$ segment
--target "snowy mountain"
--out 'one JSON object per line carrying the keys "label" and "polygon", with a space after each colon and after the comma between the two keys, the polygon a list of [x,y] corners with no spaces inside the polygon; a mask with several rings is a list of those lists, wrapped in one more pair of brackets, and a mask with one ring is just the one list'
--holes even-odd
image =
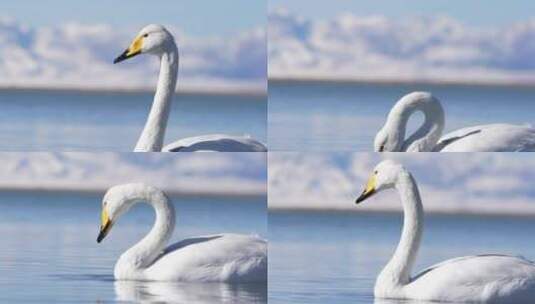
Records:
{"label": "snowy mountain", "polygon": [[165,189],[170,192],[186,194],[223,195],[264,195],[266,191],[266,174],[265,156],[261,154],[246,154],[242,153],[214,154],[209,153],[172,155],[144,153],[140,154],[130,153],[1,153],[0,158],[0,189],[16,189],[33,190],[38,189],[55,190],[102,191],[116,184],[134,182],[145,182]]}
{"label": "snowy mountain", "polygon": [[[427,211],[455,213],[460,212],[466,213],[535,214],[535,190],[531,182],[535,179],[535,160],[528,155],[491,153],[487,154],[481,153],[475,154],[453,153],[447,154],[419,153],[417,157],[401,153],[392,153],[382,157],[396,158],[412,172],[419,186],[424,206]],[[354,202],[361,192],[375,165],[381,161],[380,155],[370,153],[332,153],[328,154],[316,153],[282,153],[271,154],[269,158],[269,207],[274,209],[361,210],[399,210],[401,206],[396,192],[392,190],[385,191],[356,207]]]}
{"label": "snowy mountain", "polygon": [[269,14],[269,78],[352,80],[470,82],[506,83],[511,82],[535,82],[535,19],[499,28],[478,28],[467,26],[447,16],[416,16],[393,20],[383,16],[360,16],[350,13],[345,13],[329,20],[314,20],[304,18],[284,9],[276,9]]}

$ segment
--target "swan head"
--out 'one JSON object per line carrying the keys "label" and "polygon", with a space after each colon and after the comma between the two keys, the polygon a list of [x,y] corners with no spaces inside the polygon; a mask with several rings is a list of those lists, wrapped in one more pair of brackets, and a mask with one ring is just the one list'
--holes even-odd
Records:
{"label": "swan head", "polygon": [[356,204],[358,204],[380,191],[386,189],[393,188],[396,184],[401,173],[406,171],[404,167],[400,164],[392,160],[384,160],[375,167],[372,174],[369,179],[362,193],[356,200]]}
{"label": "swan head", "polygon": [[[444,122],[444,114],[439,101],[430,92],[412,92],[399,99],[389,113],[385,125],[377,134],[374,141],[374,152],[400,152],[410,150],[406,145],[405,138],[406,126],[410,116],[414,111],[419,110],[423,111],[427,110],[432,117],[439,124],[443,126]],[[419,138],[424,135],[418,133],[412,136]],[[408,142],[414,142],[409,137]],[[443,132],[441,126],[439,132]],[[429,114],[423,113],[427,116]]]}
{"label": "swan head", "polygon": [[386,126],[385,126],[377,133],[374,142],[374,152],[398,151],[400,151],[401,145],[402,144],[400,140],[396,140],[400,137],[388,136],[388,132],[385,130]]}
{"label": "swan head", "polygon": [[144,193],[150,193],[154,187],[139,183],[135,183],[131,184],[125,184],[112,187],[108,190],[104,196],[102,201],[101,224],[99,234],[97,238],[97,242],[100,243],[107,235],[116,221],[134,205],[141,198],[145,196]]}
{"label": "swan head", "polygon": [[165,52],[171,50],[176,49],[176,45],[173,36],[164,26],[156,24],[151,24],[146,26],[139,32],[130,45],[123,53],[114,60],[114,63],[118,63],[141,54],[147,54],[160,55]]}

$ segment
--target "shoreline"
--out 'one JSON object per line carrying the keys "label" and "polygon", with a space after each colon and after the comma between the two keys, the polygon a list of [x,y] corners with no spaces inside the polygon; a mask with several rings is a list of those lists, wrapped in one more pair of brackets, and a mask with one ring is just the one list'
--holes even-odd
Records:
{"label": "shoreline", "polygon": [[[267,86],[271,85],[284,84],[313,85],[317,84],[324,85],[353,85],[357,86],[364,85],[390,86],[394,85],[417,86],[428,85],[433,86],[456,87],[487,87],[506,88],[535,89],[535,81],[507,81],[475,80],[471,81],[459,80],[408,79],[388,78],[362,78],[340,77],[316,77],[312,76],[308,77],[303,76],[270,76],[267,81]],[[22,85],[6,85],[0,84],[0,92],[5,91],[34,92],[59,92],[89,94],[153,94],[156,89],[152,87],[135,87],[91,86],[87,87],[75,86]],[[223,96],[234,96],[260,98],[267,98],[268,94],[267,88],[259,86],[252,86],[248,89],[246,86],[226,87],[213,87],[181,86],[179,84],[175,94],[182,95]]]}
{"label": "shoreline", "polygon": [[[109,189],[106,187],[78,187],[74,186],[70,187],[60,186],[56,187],[52,185],[40,187],[19,185],[9,185],[11,186],[0,185],[0,192],[18,192],[22,193],[26,192],[43,193],[51,193],[55,192],[62,193],[98,194],[103,194]],[[165,187],[161,189],[171,196],[188,197],[225,198],[262,198],[266,196],[266,192],[254,192],[256,191],[238,193],[225,191],[191,191],[179,189],[170,189]]]}
{"label": "shoreline", "polygon": [[480,80],[467,81],[463,80],[444,80],[422,79],[406,79],[384,78],[362,78],[340,77],[292,77],[270,76],[268,79],[268,84],[328,84],[359,85],[381,85],[385,86],[396,85],[405,85],[409,86],[420,85],[446,86],[465,87],[488,87],[511,88],[520,88],[535,89],[535,81],[502,81]]}
{"label": "shoreline", "polygon": [[[39,86],[0,85],[0,92],[16,91],[21,92],[60,92],[69,93],[92,94],[122,94],[126,95],[131,94],[154,94],[155,89],[147,87],[128,88],[120,87],[85,87]],[[188,87],[179,87],[174,94],[179,95],[191,95],[214,96],[234,96],[260,98],[267,98],[267,91],[263,89],[253,88],[249,89],[241,88],[219,88],[207,89]]]}
{"label": "shoreline", "polygon": [[[403,212],[402,210],[386,209],[381,210],[375,209],[342,209],[344,208],[337,209],[303,208],[269,207],[268,205],[268,212],[277,213],[299,213],[322,214],[354,214],[359,215],[372,214],[397,215],[402,216]],[[533,210],[522,211],[518,210],[512,211],[506,210],[505,213],[502,209],[501,212],[490,210],[486,210],[478,212],[471,210],[426,210],[425,213],[432,215],[448,216],[487,217],[500,217],[523,218],[535,218],[535,209]]]}

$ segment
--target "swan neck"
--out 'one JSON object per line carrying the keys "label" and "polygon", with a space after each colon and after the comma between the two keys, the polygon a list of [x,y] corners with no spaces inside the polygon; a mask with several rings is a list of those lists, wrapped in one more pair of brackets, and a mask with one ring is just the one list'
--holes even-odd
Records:
{"label": "swan neck", "polygon": [[[444,111],[438,100],[433,97],[428,98],[421,98],[403,99],[395,105],[391,111],[387,120],[390,134],[400,146],[400,151],[419,152],[432,151],[441,137],[445,122]],[[414,113],[420,111],[424,114],[424,123],[410,136],[406,139],[406,130],[409,119]]]}
{"label": "swan neck", "polygon": [[175,211],[172,204],[164,193],[158,190],[147,192],[133,200],[130,204],[135,204],[139,202],[146,202],[154,208],[155,212],[155,222],[151,230],[144,238],[131,248],[124,253],[119,260],[116,269],[138,269],[145,268],[151,265],[155,260],[161,254],[172,235],[175,225]]}
{"label": "swan neck", "polygon": [[167,123],[176,86],[179,60],[177,46],[173,43],[172,47],[160,56],[160,71],[156,91],[149,115],[143,130],[135,148],[135,152],[158,152],[162,150]]}
{"label": "swan neck", "polygon": [[401,238],[393,256],[378,278],[378,282],[383,286],[388,286],[393,287],[407,285],[410,281],[410,276],[412,267],[415,261],[421,240],[423,227],[423,209],[418,189],[413,177],[407,172],[402,172],[396,185],[402,204],[404,212],[404,221]]}

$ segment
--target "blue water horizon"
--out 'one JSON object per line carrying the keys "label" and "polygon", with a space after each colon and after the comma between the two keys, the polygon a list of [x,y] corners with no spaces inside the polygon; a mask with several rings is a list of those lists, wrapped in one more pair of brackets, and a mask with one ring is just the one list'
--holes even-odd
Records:
{"label": "blue water horizon", "polygon": [[[0,90],[0,104],[2,108],[0,115],[0,150],[8,151],[132,151],[142,131],[153,100],[153,92],[72,91],[66,90],[10,90]],[[267,104],[266,97],[261,95],[238,95],[187,93],[178,93],[174,98],[168,122],[164,143],[168,144],[185,137],[213,134],[249,135],[264,143],[267,143]]]}
{"label": "blue water horizon", "polygon": [[[440,84],[406,84],[294,81],[269,81],[269,136],[268,141],[271,151],[373,151],[373,139],[384,123],[387,115],[395,102],[406,94],[416,91],[428,91],[440,100],[445,112],[445,133],[465,127],[484,124],[499,123],[506,123],[522,125],[528,124],[535,125],[535,88],[524,86],[495,86]],[[409,133],[423,122],[423,115],[419,113],[409,120]]]}

